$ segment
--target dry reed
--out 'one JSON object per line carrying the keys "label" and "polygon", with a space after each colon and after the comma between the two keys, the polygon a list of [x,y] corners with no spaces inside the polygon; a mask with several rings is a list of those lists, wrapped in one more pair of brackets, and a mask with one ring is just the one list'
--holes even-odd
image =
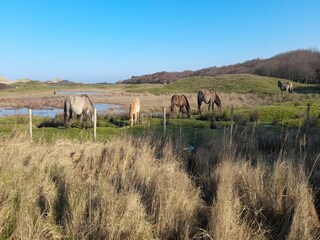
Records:
{"label": "dry reed", "polygon": [[[20,134],[0,138],[0,239],[191,239],[320,239],[319,220],[315,203],[316,197],[313,188],[319,180],[319,168],[315,159],[316,153],[305,148],[301,154],[296,154],[300,137],[290,138],[285,134],[275,137],[264,134],[264,139],[256,132],[236,132],[233,144],[229,144],[227,132],[223,137],[214,137],[196,149],[196,153],[189,153],[183,149],[184,142],[175,143],[156,136],[136,138],[129,136],[122,136],[107,142],[77,141],[58,139],[49,144],[45,142],[30,143],[27,136]],[[279,138],[285,142],[278,148],[268,147]],[[288,151],[293,147],[293,155]],[[256,147],[263,142],[264,146]]]}

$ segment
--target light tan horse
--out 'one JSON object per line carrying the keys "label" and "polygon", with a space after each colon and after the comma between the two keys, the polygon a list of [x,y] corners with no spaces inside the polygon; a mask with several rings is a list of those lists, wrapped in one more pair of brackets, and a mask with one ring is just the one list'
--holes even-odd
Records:
{"label": "light tan horse", "polygon": [[78,119],[82,117],[83,123],[83,128],[86,128],[86,121],[88,116],[92,123],[93,122],[94,114],[94,110],[92,102],[86,94],[84,94],[80,96],[74,96],[72,95],[67,97],[64,102],[64,124],[65,128],[66,128],[69,121],[73,117],[73,113],[76,114]]}
{"label": "light tan horse", "polygon": [[293,93],[293,84],[290,82],[285,83],[285,85],[282,81],[278,81],[278,86],[282,92],[282,95],[284,95],[284,92],[288,91],[289,93]]}
{"label": "light tan horse", "polygon": [[140,102],[138,98],[136,98],[131,101],[129,109],[130,125],[132,127],[134,123],[136,125],[138,121],[140,114]]}
{"label": "light tan horse", "polygon": [[198,91],[198,114],[201,114],[201,108],[202,102],[208,104],[208,111],[210,110],[210,106],[212,106],[212,110],[214,110],[214,102],[218,107],[220,110],[221,106],[221,101],[219,97],[215,91],[209,91],[202,89]]}

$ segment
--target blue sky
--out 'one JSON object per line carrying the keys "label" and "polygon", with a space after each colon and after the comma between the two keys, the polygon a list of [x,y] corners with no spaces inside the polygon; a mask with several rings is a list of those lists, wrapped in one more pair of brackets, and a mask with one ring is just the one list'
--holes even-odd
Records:
{"label": "blue sky", "polygon": [[138,75],[163,71],[195,70],[207,67],[227,65],[257,58],[267,58],[282,52],[298,49],[315,48],[320,50],[320,0],[271,0],[267,1],[257,0],[227,0],[223,1],[189,0],[178,1],[162,0],[131,1],[119,0],[108,1],[88,0],[0,0],[0,75],[12,79],[27,78],[47,81],[56,77],[81,82],[112,82],[129,78],[133,75]]}

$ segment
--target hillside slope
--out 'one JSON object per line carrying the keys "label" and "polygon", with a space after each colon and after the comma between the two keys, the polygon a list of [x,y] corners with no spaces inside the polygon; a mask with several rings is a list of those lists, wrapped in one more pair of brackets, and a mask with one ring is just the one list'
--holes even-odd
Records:
{"label": "hillside slope", "polygon": [[129,83],[133,84],[144,83],[170,83],[182,78],[200,76],[215,76],[225,74],[254,74],[262,76],[267,76],[287,79],[302,83],[320,83],[320,52],[316,50],[297,50],[279,54],[268,59],[256,59],[237,64],[219,67],[211,67],[202,69],[197,71],[171,72],[162,72],[140,76],[134,76],[130,79],[117,82],[119,83]]}
{"label": "hillside slope", "polygon": [[[180,79],[176,81],[171,84],[163,85],[165,84],[158,84],[142,85],[145,87],[140,87],[140,85],[129,85],[127,89],[131,92],[146,92],[156,94],[179,93],[196,93],[199,89],[203,89],[214,90],[218,92],[231,93],[255,93],[261,95],[272,94],[280,92],[280,91],[277,85],[278,78],[260,76],[249,74],[223,74],[225,75],[214,76],[216,77],[206,76],[197,76]],[[319,92],[319,85],[309,85],[298,83],[294,83],[294,91],[301,93],[314,93],[315,91]]]}

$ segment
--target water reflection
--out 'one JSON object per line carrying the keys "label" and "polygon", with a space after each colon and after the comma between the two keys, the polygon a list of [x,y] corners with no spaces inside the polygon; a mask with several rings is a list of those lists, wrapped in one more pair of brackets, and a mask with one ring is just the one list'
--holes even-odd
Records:
{"label": "water reflection", "polygon": [[[54,118],[56,114],[63,113],[63,109],[53,108],[50,108],[46,109],[33,109],[32,112],[33,115],[38,116]],[[106,113],[113,110],[116,112],[122,112],[123,110],[121,105],[112,104],[100,103],[96,103],[98,104],[94,104],[94,106],[97,110],[98,113]],[[19,108],[15,109],[10,107],[0,107],[0,118],[1,116],[20,115],[24,115],[28,114],[28,109],[26,108]]]}

